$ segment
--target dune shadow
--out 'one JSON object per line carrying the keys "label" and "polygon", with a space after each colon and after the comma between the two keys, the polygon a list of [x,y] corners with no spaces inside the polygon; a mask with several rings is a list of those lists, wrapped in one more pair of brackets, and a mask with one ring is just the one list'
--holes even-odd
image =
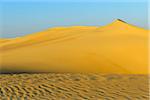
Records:
{"label": "dune shadow", "polygon": [[11,69],[13,70],[8,69],[10,70],[6,69],[0,69],[0,74],[35,74],[48,73],[56,73],[54,72],[48,72],[36,71],[22,70],[15,70]]}

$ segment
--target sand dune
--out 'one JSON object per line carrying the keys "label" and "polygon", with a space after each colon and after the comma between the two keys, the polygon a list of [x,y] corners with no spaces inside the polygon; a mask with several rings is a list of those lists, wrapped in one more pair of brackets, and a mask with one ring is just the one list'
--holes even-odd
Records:
{"label": "sand dune", "polygon": [[0,66],[3,72],[8,71],[16,71],[39,72],[91,72],[98,73],[96,72],[107,73],[113,73],[136,74],[148,74],[148,30],[143,29],[129,24],[121,20],[117,20],[112,23],[108,25],[101,27],[84,26],[64,27],[51,28],[41,32],[35,33],[21,37],[14,38],[9,41],[0,40],[0,48],[1,62]]}
{"label": "sand dune", "polygon": [[9,43],[11,39],[6,39],[0,38],[0,43],[5,43],[9,41]]}
{"label": "sand dune", "polygon": [[109,74],[111,75],[95,74],[75,74],[67,73],[63,74],[59,73],[49,73],[47,74],[12,74],[14,75],[9,74],[4,75],[0,75],[0,100],[149,100],[148,78],[148,76],[146,75],[117,75]]}

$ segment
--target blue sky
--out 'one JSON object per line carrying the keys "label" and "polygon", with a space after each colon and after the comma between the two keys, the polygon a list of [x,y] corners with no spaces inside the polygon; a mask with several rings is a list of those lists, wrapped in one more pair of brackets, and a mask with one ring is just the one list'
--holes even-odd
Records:
{"label": "blue sky", "polygon": [[108,0],[75,0],[77,1],[69,0],[57,0],[48,0],[50,1],[44,0],[26,0],[22,0],[22,2],[18,0],[5,0],[5,2],[3,1],[0,6],[1,7],[0,20],[2,22],[0,28],[1,35],[0,37],[15,37],[20,36],[31,33],[41,31],[48,28],[52,27],[65,26],[79,26],[77,25],[84,26],[82,25],[91,26],[101,26],[106,25],[114,20],[118,18],[123,20],[131,24],[147,29],[148,27],[148,0],[121,0]]}

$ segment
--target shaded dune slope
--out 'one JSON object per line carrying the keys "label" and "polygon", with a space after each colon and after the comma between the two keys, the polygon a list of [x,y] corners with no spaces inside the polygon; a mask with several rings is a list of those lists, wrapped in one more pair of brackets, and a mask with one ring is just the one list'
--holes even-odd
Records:
{"label": "shaded dune slope", "polygon": [[94,72],[109,73],[140,74],[144,74],[148,73],[148,31],[129,24],[124,22],[120,20],[117,20],[112,23],[106,26],[100,27],[83,26],[65,27],[51,28],[44,31],[29,35],[12,39],[9,41],[0,40],[0,54],[2,59],[1,66],[3,72],[8,71],[15,71],[38,72]]}

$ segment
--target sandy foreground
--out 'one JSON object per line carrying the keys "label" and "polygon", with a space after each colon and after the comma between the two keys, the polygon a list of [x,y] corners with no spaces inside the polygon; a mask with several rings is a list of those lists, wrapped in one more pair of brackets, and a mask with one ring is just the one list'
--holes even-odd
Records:
{"label": "sandy foreground", "polygon": [[123,75],[111,74],[107,75],[103,74],[81,74],[61,73],[43,73],[41,74],[1,74],[0,77],[0,100],[148,100],[149,98],[148,80],[148,76],[146,75]]}

